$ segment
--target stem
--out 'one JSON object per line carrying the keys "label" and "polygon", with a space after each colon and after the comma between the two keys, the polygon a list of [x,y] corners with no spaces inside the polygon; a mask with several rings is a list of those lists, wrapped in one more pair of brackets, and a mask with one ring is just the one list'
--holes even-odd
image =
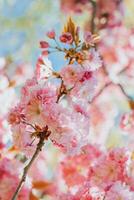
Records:
{"label": "stem", "polygon": [[23,123],[30,126],[35,130],[37,129],[31,124],[25,121],[20,121]]}
{"label": "stem", "polygon": [[46,127],[46,129],[42,132],[40,134],[40,138],[35,151],[31,159],[27,165],[25,166],[22,177],[13,196],[11,200],[16,200],[19,192],[20,192],[20,191],[22,187],[24,182],[25,182],[27,174],[28,174],[28,172],[34,161],[37,157],[42,149],[42,148],[44,144],[44,140],[47,139],[50,133],[49,131],[47,135],[48,127]]}
{"label": "stem", "polygon": [[64,93],[64,84],[63,80],[61,80],[61,84],[59,90],[59,92],[56,103],[58,103],[60,99],[60,98]]}
{"label": "stem", "polygon": [[57,38],[54,38],[55,44],[56,42],[57,48],[60,50],[58,51],[62,51],[60,46],[59,45],[59,44],[56,39]]}
{"label": "stem", "polygon": [[[61,84],[59,90],[59,92],[56,103],[60,102],[59,101],[61,96],[65,94],[66,94],[66,88],[64,84],[64,82],[61,78]],[[68,64],[71,64],[71,57],[70,59]]]}
{"label": "stem", "polygon": [[91,24],[91,33],[94,34],[95,28],[95,20],[97,8],[97,5],[95,1],[93,0],[88,0],[91,2],[92,6],[92,11]]}

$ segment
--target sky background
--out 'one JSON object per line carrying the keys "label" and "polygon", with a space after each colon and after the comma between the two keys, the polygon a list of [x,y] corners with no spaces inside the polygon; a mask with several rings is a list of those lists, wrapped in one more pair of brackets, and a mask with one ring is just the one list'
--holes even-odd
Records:
{"label": "sky background", "polygon": [[[62,30],[65,21],[69,15],[63,14],[60,9],[60,0],[22,0],[24,1],[16,0],[0,0],[0,25],[1,29],[0,34],[0,57],[10,57],[14,63],[19,62],[29,62],[34,66],[36,62],[38,55],[40,54],[39,43],[40,40],[45,39],[45,32],[54,28],[57,33]],[[134,2],[133,0],[125,0],[126,12],[126,22],[129,27],[133,24]],[[88,15],[86,11],[79,15],[72,16],[77,21],[81,27],[87,19]],[[51,55],[52,62],[56,64],[56,69],[60,68],[63,63],[60,59],[61,58],[60,54],[56,55]]]}

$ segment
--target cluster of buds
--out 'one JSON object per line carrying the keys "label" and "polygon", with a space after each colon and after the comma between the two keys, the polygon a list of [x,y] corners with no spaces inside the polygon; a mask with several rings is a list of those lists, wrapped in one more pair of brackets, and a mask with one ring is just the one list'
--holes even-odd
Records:
{"label": "cluster of buds", "polygon": [[[38,59],[34,77],[27,81],[21,92],[21,99],[16,108],[12,109],[9,115],[9,121],[12,126],[14,144],[23,151],[29,151],[37,145],[36,141],[40,140],[43,132],[45,140],[50,139],[55,144],[62,148],[64,151],[72,154],[77,152],[84,145],[88,143],[90,114],[89,111],[89,101],[92,99],[96,85],[96,77],[95,72],[102,64],[99,54],[94,48],[98,40],[98,36],[93,35],[89,32],[84,34],[84,39],[80,40],[79,32],[79,28],[75,26],[75,24],[70,17],[64,28],[63,33],[59,36],[59,40],[57,41],[56,33],[53,30],[47,33],[48,38],[55,41],[56,46],[52,48],[48,41],[41,41],[40,46],[42,50],[42,54]],[[51,62],[47,56],[53,48],[57,51],[63,52],[65,57],[68,61],[68,65],[65,65],[58,73],[53,70]],[[66,47],[60,47],[64,45]],[[55,77],[57,81],[55,83]],[[77,123],[79,120],[79,126]],[[47,128],[47,131],[43,131]]]}
{"label": "cluster of buds", "polygon": [[[46,55],[54,51],[51,50],[55,49],[57,51],[63,52],[65,55],[65,59],[69,60],[69,64],[74,64],[72,63],[76,62],[79,64],[83,65],[83,64],[85,60],[89,60],[89,57],[92,57],[91,53],[87,55],[87,51],[88,51],[92,48],[94,48],[99,41],[100,39],[98,35],[97,34],[93,34],[93,35],[89,32],[85,32],[84,37],[84,41],[80,39],[79,32],[80,32],[80,28],[75,26],[75,24],[70,17],[67,23],[64,27],[64,29],[62,33],[59,37],[58,40],[54,31],[54,30],[51,31],[47,33],[47,37],[50,39],[55,41],[56,46],[54,47],[53,47],[46,41],[41,41],[40,43],[40,47],[43,49],[42,54],[42,55]],[[58,42],[62,43],[63,49],[59,43]]]}

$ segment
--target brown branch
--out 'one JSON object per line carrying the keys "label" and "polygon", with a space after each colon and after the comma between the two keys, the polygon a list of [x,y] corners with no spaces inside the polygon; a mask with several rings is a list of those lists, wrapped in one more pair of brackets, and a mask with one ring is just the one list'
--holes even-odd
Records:
{"label": "brown branch", "polygon": [[24,182],[25,182],[27,174],[28,174],[28,172],[34,161],[37,157],[42,149],[42,148],[44,144],[44,140],[47,140],[49,135],[50,135],[50,131],[49,133],[48,128],[47,125],[42,133],[41,131],[39,138],[39,141],[37,145],[36,149],[31,159],[27,165],[25,166],[22,177],[13,196],[11,200],[16,200],[19,193],[22,187]]}
{"label": "brown branch", "polygon": [[95,0],[89,0],[92,5],[92,11],[91,24],[91,33],[94,34],[95,28],[95,20],[97,8],[97,4]]}
{"label": "brown branch", "polygon": [[[114,85],[119,87],[121,91],[129,102],[133,100],[132,99],[126,92],[122,85],[119,83],[118,84],[114,83],[113,83],[110,79],[109,82],[104,85],[92,99],[90,103],[93,103],[102,93],[107,87],[113,84]],[[103,71],[105,75],[109,78],[109,74],[108,74],[107,70],[103,64]],[[119,75],[126,71],[128,68],[129,67],[126,67],[122,69],[118,74]]]}

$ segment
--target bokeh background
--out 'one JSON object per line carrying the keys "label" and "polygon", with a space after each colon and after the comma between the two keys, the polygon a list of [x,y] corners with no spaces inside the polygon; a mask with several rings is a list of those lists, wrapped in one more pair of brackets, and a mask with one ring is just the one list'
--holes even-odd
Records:
{"label": "bokeh background", "polygon": [[[45,32],[53,28],[55,28],[57,32],[61,30],[66,19],[71,13],[65,13],[61,12],[60,5],[60,0],[22,0],[24,1],[16,0],[0,0],[0,25],[1,29],[0,34],[0,57],[6,57],[12,59],[13,62],[26,62],[30,63],[34,66],[38,56],[40,52],[39,47],[39,41],[44,38]],[[132,27],[134,24],[133,20],[134,14],[134,0],[125,0],[125,21],[127,26]],[[84,25],[88,20],[88,11],[85,10],[85,12],[79,13],[72,13],[71,14],[75,20],[80,26],[84,26]]]}
{"label": "bokeh background", "polygon": [[[77,13],[72,11],[68,12],[62,12],[61,7],[61,0],[0,0],[0,25],[1,29],[0,34],[0,121],[1,125],[0,136],[1,141],[9,147],[12,147],[12,134],[7,121],[6,116],[10,109],[19,97],[19,92],[26,79],[32,77],[34,67],[35,69],[36,62],[41,52],[39,45],[39,41],[44,40],[46,32],[55,28],[56,34],[61,33],[65,22],[70,15],[71,15],[77,25],[84,28],[91,18],[91,14],[87,8],[82,12]],[[130,144],[130,142],[133,136],[128,140],[128,135],[122,134],[119,124],[121,115],[130,110],[128,103],[120,93],[120,91],[114,88],[110,88],[104,92],[104,94],[93,108],[94,118],[92,123],[97,122],[100,126],[95,124],[97,142],[104,143],[106,139],[106,143],[107,147],[122,146]],[[57,164],[62,156],[56,147],[55,147],[49,143],[45,147],[45,163],[44,160],[44,153],[39,159],[37,168],[44,176],[51,180]],[[123,20],[126,27],[131,30],[134,29],[134,0],[124,0],[124,18]],[[63,57],[59,54],[51,54],[50,57],[54,69],[57,70],[63,66]],[[126,90],[131,97],[134,97],[134,93],[133,89],[134,83],[124,75],[121,80],[124,85]],[[121,56],[119,64],[123,62]],[[101,120],[102,114],[104,115],[104,119]],[[129,40],[125,36],[124,41]],[[100,125],[106,122],[104,127]],[[134,139],[132,142],[132,148],[134,144]],[[123,38],[122,34],[120,38]],[[107,115],[107,109],[109,112]],[[101,133],[104,133],[100,137]],[[98,113],[98,108],[100,109]],[[33,174],[35,174],[33,169]]]}

